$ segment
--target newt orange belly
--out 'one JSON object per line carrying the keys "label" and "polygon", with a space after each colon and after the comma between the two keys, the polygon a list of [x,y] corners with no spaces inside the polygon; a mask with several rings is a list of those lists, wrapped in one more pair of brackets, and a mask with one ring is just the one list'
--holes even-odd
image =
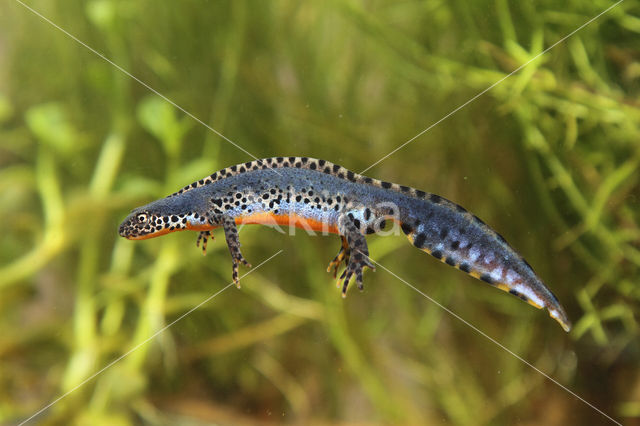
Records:
{"label": "newt orange belly", "polygon": [[254,213],[244,216],[239,216],[235,218],[236,225],[245,224],[256,224],[272,226],[276,225],[292,227],[311,231],[335,234],[339,234],[338,227],[315,219],[308,219],[295,213],[283,214],[278,215],[271,212],[261,212],[259,213]]}

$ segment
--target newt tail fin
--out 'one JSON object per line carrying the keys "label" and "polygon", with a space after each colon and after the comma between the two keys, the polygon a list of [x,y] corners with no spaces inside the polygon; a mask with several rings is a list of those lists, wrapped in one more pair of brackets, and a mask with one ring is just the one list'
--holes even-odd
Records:
{"label": "newt tail fin", "polygon": [[427,232],[424,228],[405,225],[401,226],[413,245],[437,259],[493,286],[511,294],[539,309],[546,308],[550,316],[558,322],[566,332],[570,331],[571,323],[562,307],[555,296],[543,283],[524,259],[511,248],[498,234],[486,227],[479,235],[468,232],[467,236],[457,235],[453,231]]}

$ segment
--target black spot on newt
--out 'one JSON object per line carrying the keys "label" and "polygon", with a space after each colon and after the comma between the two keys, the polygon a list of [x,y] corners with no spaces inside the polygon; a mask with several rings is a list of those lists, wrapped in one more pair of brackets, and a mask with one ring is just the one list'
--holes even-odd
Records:
{"label": "black spot on newt", "polygon": [[494,280],[493,279],[490,275],[486,274],[482,274],[480,278],[481,280],[486,282],[490,284],[494,284]]}
{"label": "black spot on newt", "polygon": [[424,234],[420,233],[415,236],[413,240],[413,245],[419,248],[423,248],[424,246],[424,242],[426,241],[426,237]]}

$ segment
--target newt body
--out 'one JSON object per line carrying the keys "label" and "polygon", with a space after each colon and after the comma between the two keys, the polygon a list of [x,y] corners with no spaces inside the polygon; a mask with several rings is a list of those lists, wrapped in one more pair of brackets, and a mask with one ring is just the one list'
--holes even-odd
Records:
{"label": "newt body", "polygon": [[356,283],[361,290],[363,267],[375,269],[369,257],[365,235],[380,231],[388,221],[396,222],[414,245],[437,259],[516,296],[538,308],[546,308],[567,332],[571,326],[562,306],[529,265],[500,235],[475,216],[460,206],[439,196],[404,186],[359,175],[327,161],[303,157],[278,157],[254,161],[226,168],[194,183],[167,197],[133,210],[120,226],[120,235],[129,239],[145,239],[180,230],[199,230],[197,245],[202,241],[204,251],[211,230],[222,226],[233,260],[233,279],[237,283],[239,262],[248,265],[240,251],[236,225],[244,223],[292,226],[341,235],[342,248],[328,267],[335,272],[343,261],[347,267],[342,275],[342,292],[345,296],[351,277],[355,276]]}

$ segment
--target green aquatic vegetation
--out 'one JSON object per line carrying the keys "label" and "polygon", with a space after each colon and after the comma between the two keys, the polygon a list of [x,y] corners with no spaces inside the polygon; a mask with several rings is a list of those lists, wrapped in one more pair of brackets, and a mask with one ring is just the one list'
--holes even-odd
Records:
{"label": "green aquatic vegetation", "polygon": [[[20,5],[10,0],[0,16],[0,312],[0,422],[12,423],[28,417],[64,393],[74,390],[37,418],[42,423],[83,424],[313,422],[509,424],[519,421],[554,424],[602,422],[603,417],[382,270],[365,275],[365,293],[354,291],[343,301],[325,268],[340,243],[336,237],[290,236],[262,227],[242,227],[243,250],[256,264],[282,249],[283,253],[245,277],[241,291],[231,287],[153,338],[157,332],[230,283],[229,255],[222,241],[210,241],[205,258],[195,246],[195,234],[181,233],[137,243],[118,238],[117,225],[131,208],[170,193],[225,166],[251,160],[249,156]],[[640,156],[639,53],[639,3],[626,0],[540,57],[541,52],[614,3],[609,1],[567,3],[490,1],[189,2],[182,4],[94,0],[87,2],[29,2],[33,8],[255,156],[304,155],[326,159],[360,172],[498,81],[503,81],[368,171],[368,175],[434,192],[460,203],[497,229],[529,262],[564,304],[576,327],[567,336],[540,312],[482,285],[406,246],[404,237],[371,237],[371,257],[616,419],[626,423],[640,416],[637,373],[640,248],[638,185]],[[96,377],[91,375],[131,351],[127,356]]]}

